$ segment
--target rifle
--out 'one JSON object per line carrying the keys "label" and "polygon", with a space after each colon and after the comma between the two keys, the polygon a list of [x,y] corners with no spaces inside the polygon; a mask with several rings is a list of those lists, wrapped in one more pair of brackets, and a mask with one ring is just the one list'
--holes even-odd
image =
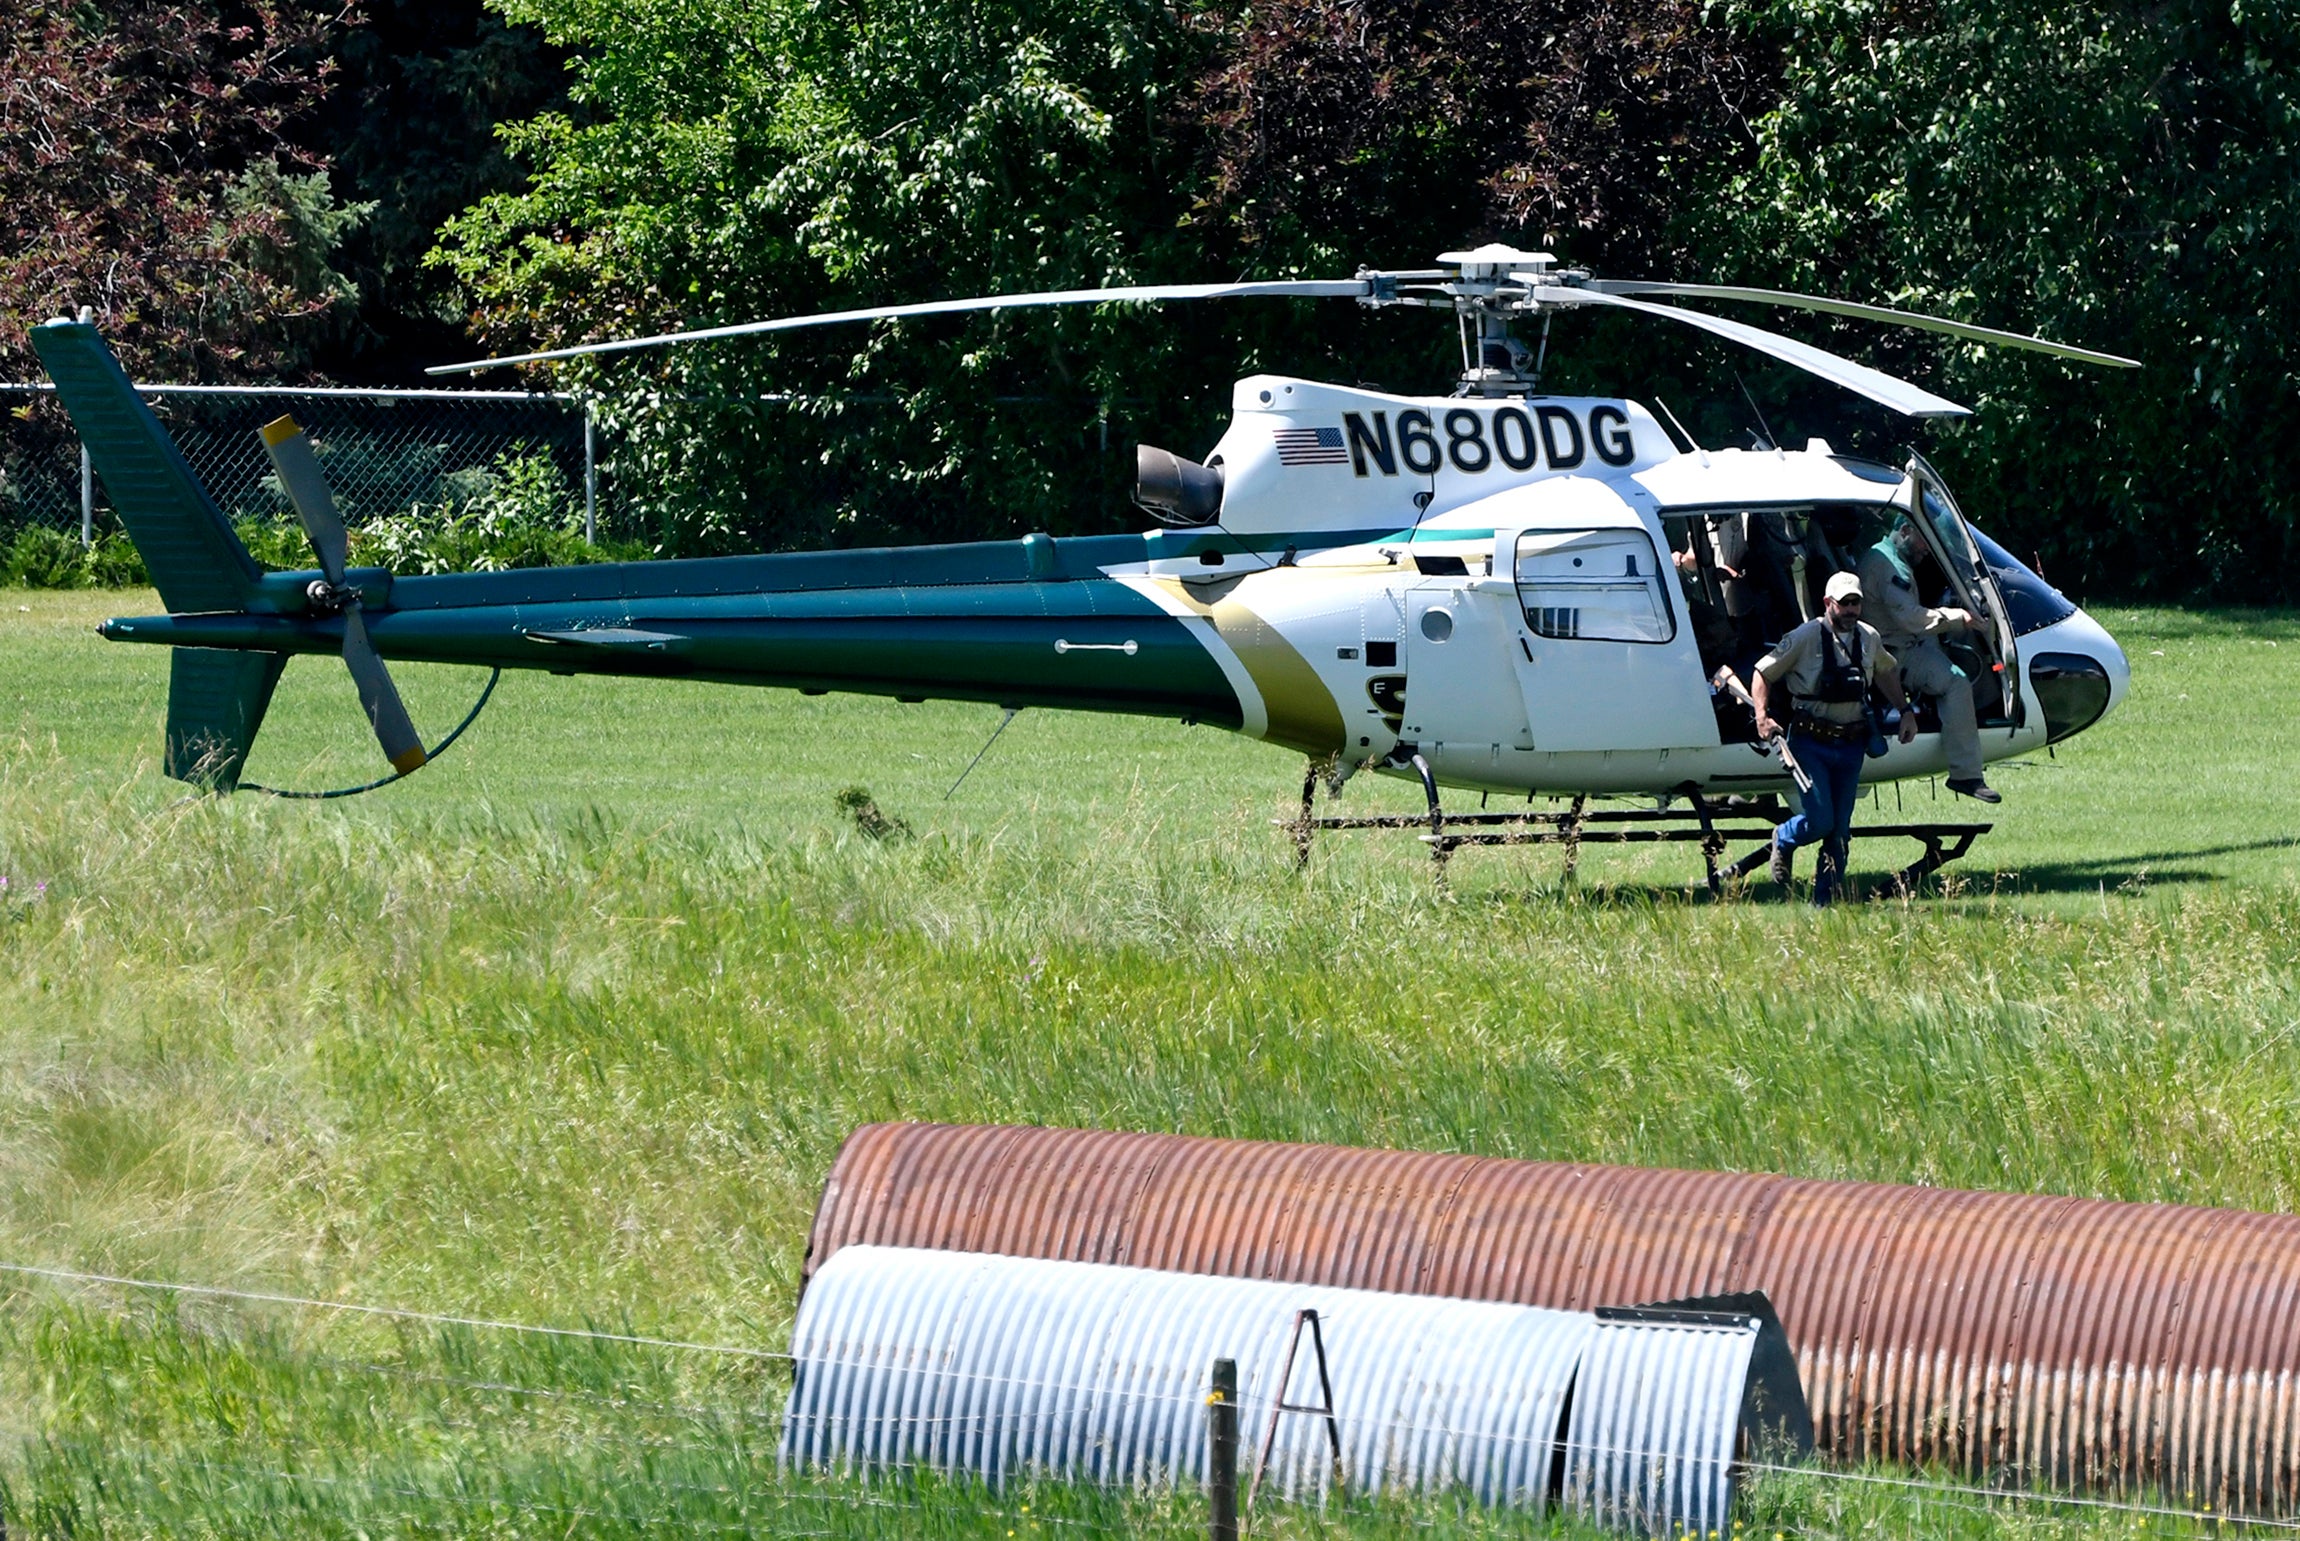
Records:
{"label": "rifle", "polygon": [[[1765,748],[1777,754],[1801,794],[1809,794],[1813,788],[1812,778],[1804,770],[1789,749],[1784,731],[1765,741]],[[1726,690],[1751,711],[1754,718],[1758,713],[1757,703],[1729,666],[1720,666],[1710,681],[1713,687]]]}

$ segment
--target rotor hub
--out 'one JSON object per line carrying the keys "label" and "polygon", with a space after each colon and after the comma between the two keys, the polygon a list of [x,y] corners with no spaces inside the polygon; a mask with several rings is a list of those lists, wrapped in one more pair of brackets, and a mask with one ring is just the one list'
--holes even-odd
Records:
{"label": "rotor hub", "polygon": [[324,615],[338,614],[359,602],[360,592],[356,586],[339,586],[322,579],[315,579],[306,585],[305,596],[308,607],[312,613]]}

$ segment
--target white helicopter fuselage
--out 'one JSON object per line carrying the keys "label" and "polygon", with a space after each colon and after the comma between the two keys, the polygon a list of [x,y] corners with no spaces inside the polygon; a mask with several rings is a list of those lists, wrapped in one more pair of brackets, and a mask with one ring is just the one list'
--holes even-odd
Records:
{"label": "white helicopter fuselage", "polygon": [[[1261,375],[1237,384],[1234,421],[1206,463],[1224,478],[1215,522],[1155,533],[1148,562],[1107,571],[1190,627],[1237,689],[1247,733],[1332,759],[1337,779],[1365,767],[1398,772],[1418,752],[1441,783],[1474,789],[1559,793],[1723,794],[1782,790],[1790,781],[1779,757],[1747,733],[1728,733],[1713,676],[1731,663],[1713,539],[1722,521],[1751,518],[1874,530],[1911,509],[1920,475],[1843,458],[1817,439],[1801,450],[1681,450],[1644,406],[1620,398],[1412,397]],[[2090,723],[2124,698],[2130,675],[2123,653],[2103,627],[2020,568],[2019,583],[2046,596],[2010,617],[1998,567],[1981,560],[1944,488],[1924,483],[1925,527],[1949,590],[1938,596],[1984,616],[1968,662],[2004,682],[1983,714],[1982,755],[1992,761],[2031,752]],[[1932,730],[1870,762],[1868,780],[1934,776],[1948,768],[1940,733]],[[1798,608],[1809,615],[1828,572],[1861,556],[1809,536],[1791,559]],[[2073,709],[2067,680],[2084,680]]]}

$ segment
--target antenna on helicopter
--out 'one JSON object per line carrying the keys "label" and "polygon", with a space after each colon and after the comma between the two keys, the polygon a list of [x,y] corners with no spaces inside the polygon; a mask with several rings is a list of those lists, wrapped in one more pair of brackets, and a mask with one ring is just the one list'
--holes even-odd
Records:
{"label": "antenna on helicopter", "polygon": [[1679,420],[1663,399],[1655,395],[1654,402],[1688,447],[1695,451],[1703,451],[1704,447],[1695,439]]}
{"label": "antenna on helicopter", "polygon": [[1755,400],[1739,370],[1734,370],[1736,383],[1758,422],[1758,430],[1762,441],[1755,447],[1766,450],[1778,448],[1778,442],[1761,408]]}
{"label": "antenna on helicopter", "polygon": [[[1792,308],[1915,328],[1972,341],[2112,367],[2138,368],[2137,360],[1933,316],[1777,290],[1641,280],[1600,280],[1580,268],[1558,268],[1554,255],[1491,244],[1441,255],[1437,269],[1402,271],[1363,269],[1349,280],[1292,280],[1118,287],[986,296],[847,310],[584,344],[433,367],[426,373],[439,375],[854,322],[904,319],[992,310],[1236,298],[1350,298],[1375,309],[1395,305],[1454,308],[1467,338],[1474,326],[1476,348],[1467,354],[1459,395],[1525,395],[1538,388],[1550,321],[1559,310],[1594,307],[1617,309],[1706,331],[1791,365],[1910,417],[1969,416],[1969,408],[1821,348],[1740,322],[1635,296],[1722,300]],[[1545,334],[1530,377],[1522,368],[1524,350],[1509,333],[1513,317],[1539,315]]]}

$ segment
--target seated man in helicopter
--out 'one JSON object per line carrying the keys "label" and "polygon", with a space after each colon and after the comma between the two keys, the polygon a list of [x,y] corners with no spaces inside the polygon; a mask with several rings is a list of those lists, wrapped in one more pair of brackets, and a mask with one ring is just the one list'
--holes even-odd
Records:
{"label": "seated man in helicopter", "polygon": [[1875,687],[1901,712],[1900,737],[1904,744],[1915,738],[1917,722],[1901,686],[1895,660],[1876,630],[1862,621],[1863,588],[1853,573],[1838,572],[1825,585],[1824,615],[1795,628],[1759,662],[1751,682],[1758,735],[1769,742],[1785,732],[1775,715],[1783,690],[1789,695],[1788,750],[1812,781],[1796,815],[1776,828],[1771,855],[1771,876],[1784,885],[1790,881],[1794,849],[1807,843],[1822,845],[1811,895],[1814,905],[1828,905],[1843,874],[1859,782],[1873,734],[1868,696]]}
{"label": "seated man in helicopter", "polygon": [[1929,555],[1923,537],[1907,515],[1899,517],[1887,535],[1863,554],[1856,569],[1869,606],[1866,618],[1899,662],[1902,682],[1909,694],[1936,697],[1949,766],[1948,789],[1991,805],[2002,797],[1986,783],[1972,683],[1945,653],[1938,638],[1976,630],[1980,622],[1967,609],[1926,607],[1916,591],[1916,571]]}

